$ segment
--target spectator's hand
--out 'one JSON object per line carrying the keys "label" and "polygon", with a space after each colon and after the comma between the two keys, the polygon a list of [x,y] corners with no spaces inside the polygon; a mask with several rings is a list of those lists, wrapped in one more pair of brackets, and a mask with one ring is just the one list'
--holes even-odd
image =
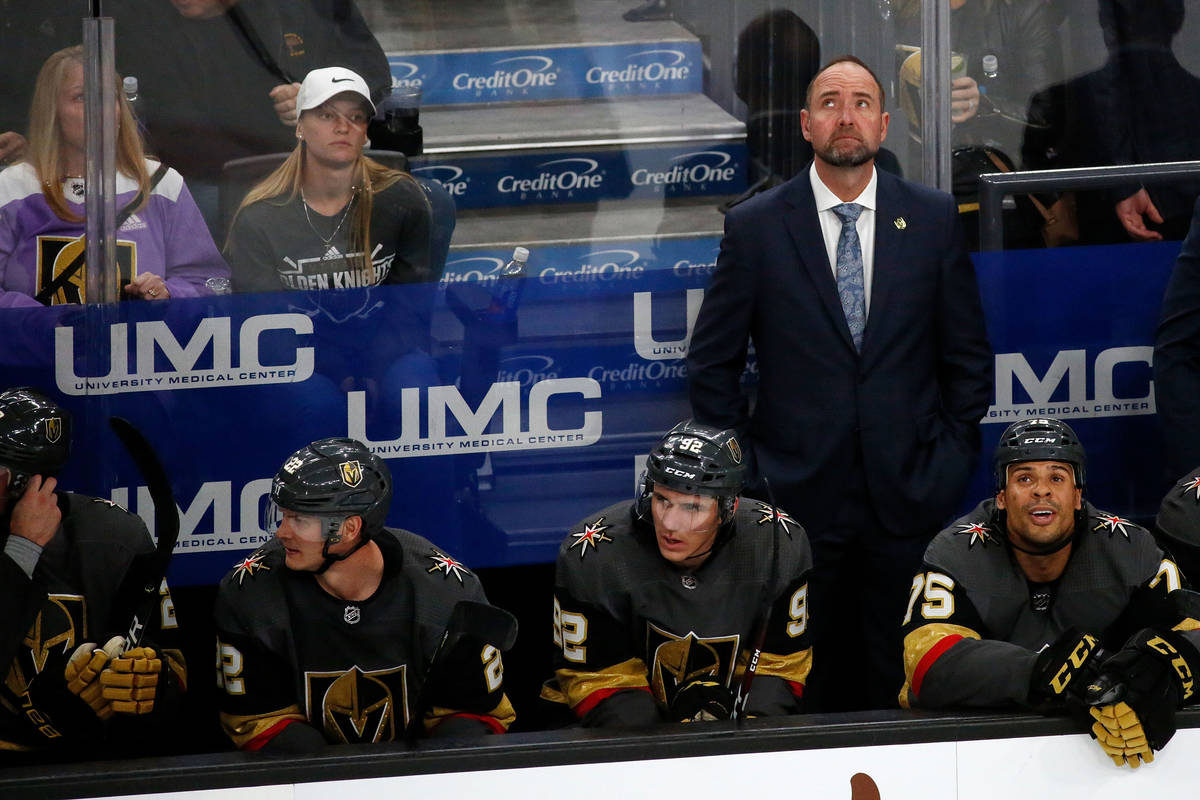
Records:
{"label": "spectator's hand", "polygon": [[1161,224],[1163,219],[1145,189],[1143,188],[1134,194],[1117,203],[1115,207],[1116,214],[1130,237],[1138,241],[1157,241],[1163,238],[1161,234],[1146,227],[1144,217],[1157,224]]}
{"label": "spectator's hand", "polygon": [[299,115],[296,100],[300,87],[299,82],[291,84],[283,84],[276,86],[270,91],[269,95],[274,105],[274,110],[282,123],[289,126],[297,125]]}
{"label": "spectator's hand", "polygon": [[25,137],[19,133],[12,131],[0,133],[0,163],[8,163],[16,160],[23,156],[27,143]]}
{"label": "spectator's hand", "polygon": [[10,534],[27,539],[42,548],[54,537],[61,523],[62,515],[57,503],[57,497],[55,493],[56,479],[52,477],[43,478],[39,475],[32,475],[29,480],[25,490],[13,509],[10,525]]}
{"label": "spectator's hand", "polygon": [[953,79],[952,84],[951,100],[952,122],[956,124],[964,122],[977,114],[980,97],[979,86],[973,78],[964,76]]}
{"label": "spectator's hand", "polygon": [[125,285],[124,290],[128,297],[151,300],[164,300],[170,298],[170,293],[163,279],[154,273],[147,272],[138,275],[131,283]]}

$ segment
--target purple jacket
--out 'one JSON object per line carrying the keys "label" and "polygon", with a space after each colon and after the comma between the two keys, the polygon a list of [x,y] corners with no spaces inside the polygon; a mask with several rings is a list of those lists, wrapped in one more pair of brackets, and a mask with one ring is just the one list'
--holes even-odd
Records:
{"label": "purple jacket", "polygon": [[[216,247],[202,217],[179,173],[170,168],[154,189],[146,205],[126,219],[117,233],[117,258],[122,274],[122,285],[141,273],[150,272],[163,277],[172,297],[193,297],[213,294],[204,284],[211,277],[229,277],[229,270]],[[37,306],[34,296],[71,262],[83,244],[85,223],[59,219],[48,206],[32,166],[22,162],[0,172],[0,307]],[[83,216],[83,180],[67,179],[63,187],[72,211]],[[83,269],[76,280],[68,283],[50,303],[82,301]],[[117,210],[136,196],[136,184],[127,176],[117,174]],[[146,161],[151,172],[158,167],[157,162]]]}

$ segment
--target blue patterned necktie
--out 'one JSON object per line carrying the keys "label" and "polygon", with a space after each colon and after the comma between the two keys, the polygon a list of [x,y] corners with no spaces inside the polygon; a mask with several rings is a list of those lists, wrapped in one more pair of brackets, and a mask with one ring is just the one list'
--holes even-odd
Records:
{"label": "blue patterned necktie", "polygon": [[861,351],[866,318],[864,272],[860,242],[855,223],[864,207],[854,203],[843,203],[830,209],[842,220],[842,227],[838,240],[836,254],[836,278],[839,297],[856,351]]}

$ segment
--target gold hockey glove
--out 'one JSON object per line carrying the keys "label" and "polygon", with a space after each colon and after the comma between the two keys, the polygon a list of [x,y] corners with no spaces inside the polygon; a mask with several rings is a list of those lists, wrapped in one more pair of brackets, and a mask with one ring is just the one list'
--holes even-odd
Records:
{"label": "gold hockey glove", "polygon": [[101,673],[100,678],[104,698],[110,701],[113,712],[140,715],[152,712],[163,666],[163,662],[154,649],[149,647],[137,647],[110,661],[108,668]]}
{"label": "gold hockey glove", "polygon": [[113,636],[102,649],[93,643],[85,643],[76,648],[68,661],[64,671],[64,677],[69,691],[82,699],[102,721],[108,719],[113,713],[109,700],[104,697],[102,683],[98,679],[111,659],[119,655],[126,644],[123,636]]}
{"label": "gold hockey glove", "polygon": [[1090,713],[1096,721],[1092,727],[1092,734],[1105,752],[1118,767],[1127,764],[1133,768],[1153,761],[1153,752],[1142,725],[1135,711],[1124,701],[1111,705],[1090,708]]}

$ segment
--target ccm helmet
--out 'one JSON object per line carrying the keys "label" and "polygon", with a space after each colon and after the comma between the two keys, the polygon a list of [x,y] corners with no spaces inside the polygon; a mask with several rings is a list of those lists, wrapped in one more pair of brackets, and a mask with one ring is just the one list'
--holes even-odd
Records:
{"label": "ccm helmet", "polygon": [[644,484],[639,501],[639,515],[648,517],[649,498],[655,485],[689,494],[713,496],[720,500],[722,521],[727,521],[732,514],[736,499],[743,486],[746,470],[740,445],[734,432],[696,423],[690,420],[676,425],[651,452],[647,458]]}
{"label": "ccm helmet", "polygon": [[0,466],[11,469],[11,484],[18,492],[30,475],[54,476],[65,466],[69,456],[71,435],[71,415],[48,397],[28,387],[8,389],[0,394]]}
{"label": "ccm helmet", "polygon": [[356,514],[363,519],[364,541],[370,533],[382,528],[392,498],[392,479],[386,463],[356,440],[347,438],[330,438],[317,441],[297,451],[286,460],[272,482],[271,499],[278,508],[330,519],[332,527],[326,537],[334,535],[343,519]]}
{"label": "ccm helmet", "polygon": [[1072,464],[1076,487],[1083,490],[1086,482],[1086,455],[1083,447],[1074,431],[1065,422],[1047,418],[1035,418],[1016,422],[1009,426],[1002,435],[995,451],[993,462],[996,491],[1004,490],[1007,480],[1008,467],[1013,464],[1034,461],[1056,461]]}

